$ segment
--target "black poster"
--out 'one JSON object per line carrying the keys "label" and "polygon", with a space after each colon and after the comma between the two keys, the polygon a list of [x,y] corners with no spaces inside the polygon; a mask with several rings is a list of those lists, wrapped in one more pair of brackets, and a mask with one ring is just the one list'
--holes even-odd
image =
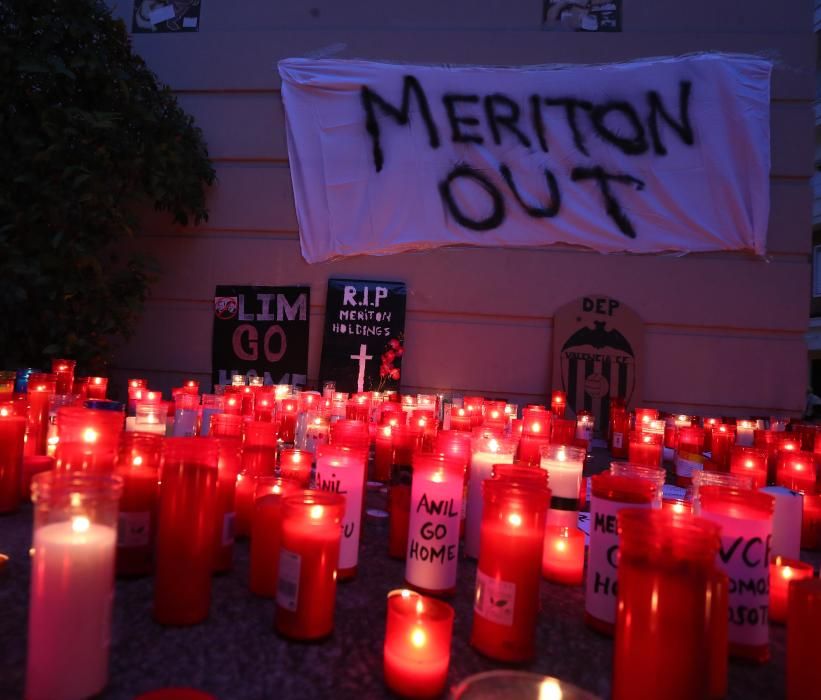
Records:
{"label": "black poster", "polygon": [[399,390],[404,349],[404,330],[407,293],[405,283],[366,280],[328,279],[325,327],[320,370],[320,382],[335,381],[337,390],[345,392]]}
{"label": "black poster", "polygon": [[247,376],[263,376],[265,385],[284,384],[305,385],[307,378],[310,298],[310,287],[224,286],[216,286],[214,302],[214,318],[212,348],[212,380],[214,384],[230,384],[232,373],[243,373]]}

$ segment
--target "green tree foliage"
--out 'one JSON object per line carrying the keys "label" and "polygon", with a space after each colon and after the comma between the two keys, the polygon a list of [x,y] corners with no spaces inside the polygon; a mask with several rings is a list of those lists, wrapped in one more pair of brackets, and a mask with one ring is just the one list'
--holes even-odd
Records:
{"label": "green tree foliage", "polygon": [[155,265],[132,251],[137,213],[152,205],[181,223],[206,221],[205,192],[215,177],[201,132],[140,57],[133,55],[125,26],[99,0],[1,0],[0,5],[0,367],[48,366],[50,356],[73,357],[85,370],[100,370],[109,361],[117,341],[130,336],[148,293]]}

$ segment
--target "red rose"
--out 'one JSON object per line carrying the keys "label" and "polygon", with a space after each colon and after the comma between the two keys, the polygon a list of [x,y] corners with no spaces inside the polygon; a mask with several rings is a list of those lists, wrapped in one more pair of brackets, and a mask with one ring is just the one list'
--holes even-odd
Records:
{"label": "red rose", "polygon": [[400,376],[400,371],[397,367],[390,372],[391,379],[395,380],[399,380]]}
{"label": "red rose", "polygon": [[382,356],[383,361],[387,363],[393,362],[394,358],[395,358],[396,354],[393,350],[387,350]]}
{"label": "red rose", "polygon": [[393,338],[389,340],[388,345],[394,350],[400,349],[401,345],[400,343],[397,339]]}

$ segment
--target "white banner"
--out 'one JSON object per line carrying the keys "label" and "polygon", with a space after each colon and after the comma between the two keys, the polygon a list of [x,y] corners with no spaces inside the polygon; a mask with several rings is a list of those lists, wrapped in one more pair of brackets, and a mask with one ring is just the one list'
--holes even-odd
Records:
{"label": "white banner", "polygon": [[289,158],[303,255],[308,263],[362,253],[379,255],[451,245],[536,246],[564,243],[602,251],[644,253],[747,250],[764,255],[769,208],[769,61],[751,56],[701,54],[615,64],[520,67],[422,66],[339,60],[287,59],[279,63],[287,125]]}

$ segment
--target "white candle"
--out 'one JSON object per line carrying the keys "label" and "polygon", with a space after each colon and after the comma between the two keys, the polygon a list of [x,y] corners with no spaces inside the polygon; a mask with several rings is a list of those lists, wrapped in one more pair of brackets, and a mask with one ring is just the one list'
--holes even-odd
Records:
{"label": "white candle", "polygon": [[470,474],[468,486],[465,528],[465,543],[464,552],[468,556],[478,559],[483,505],[482,488],[482,482],[491,477],[492,465],[505,463],[512,464],[515,451],[515,441],[492,438],[483,438],[475,444],[471,459]]}
{"label": "white candle", "polygon": [[26,699],[31,700],[74,700],[99,694],[106,686],[113,587],[116,531],[112,526],[91,523],[85,516],[74,516],[71,520],[44,525],[35,530],[31,582]]}
{"label": "white candle", "polygon": [[584,460],[584,453],[581,449],[562,446],[550,445],[543,449],[540,466],[548,472],[548,482],[553,498],[562,498],[578,500],[580,493],[581,482]]}
{"label": "white candle", "polygon": [[754,442],[754,436],[755,424],[750,421],[742,420],[744,421],[738,421],[736,427],[736,444],[740,446],[753,446]]}

